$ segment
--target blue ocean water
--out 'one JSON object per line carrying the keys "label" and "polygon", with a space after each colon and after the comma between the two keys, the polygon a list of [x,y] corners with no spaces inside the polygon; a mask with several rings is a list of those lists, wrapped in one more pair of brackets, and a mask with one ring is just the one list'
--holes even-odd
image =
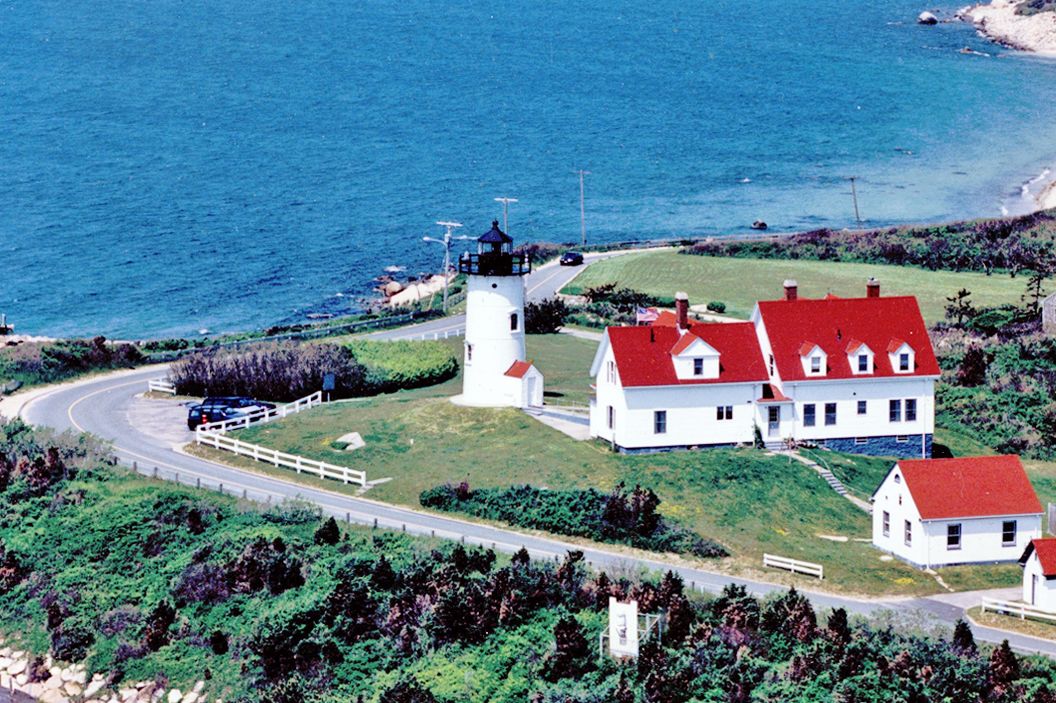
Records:
{"label": "blue ocean water", "polygon": [[[587,238],[598,241],[740,232],[758,218],[780,231],[854,223],[847,175],[857,175],[862,216],[872,224],[993,215],[1018,206],[1019,185],[1056,163],[1056,64],[1007,51],[985,42],[963,23],[918,27],[919,0],[817,0],[813,3],[655,0],[640,3],[442,2],[437,0],[280,2],[92,0],[0,0],[0,306],[24,332],[139,337],[247,329],[350,308],[386,265],[407,265],[409,273],[439,269],[441,248],[420,242],[422,234],[440,234],[435,220],[456,219],[478,234],[500,212],[494,196],[511,195],[510,230],[517,240],[575,241],[579,237],[578,168],[587,168]],[[965,45],[991,56],[959,53]]]}

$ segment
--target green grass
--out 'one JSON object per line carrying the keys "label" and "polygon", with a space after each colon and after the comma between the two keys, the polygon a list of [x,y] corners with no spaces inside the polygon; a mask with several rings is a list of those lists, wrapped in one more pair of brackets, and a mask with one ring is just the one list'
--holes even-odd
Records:
{"label": "green grass", "polygon": [[[516,410],[473,409],[453,406],[446,398],[460,390],[460,376],[438,386],[327,406],[239,434],[244,440],[367,471],[369,479],[393,478],[368,492],[371,499],[418,507],[418,493],[441,483],[468,480],[473,487],[498,487],[521,483],[558,488],[610,488],[620,481],[652,487],[663,500],[661,511],[704,536],[719,540],[735,554],[732,559],[706,564],[743,575],[859,593],[926,593],[940,590],[932,578],[899,562],[881,561],[881,553],[871,547],[869,516],[835,494],[809,467],[747,448],[630,456],[615,454],[599,443],[575,441]],[[585,401],[589,394],[587,370],[597,343],[563,335],[528,337],[528,353],[546,376],[548,392],[564,394],[549,400]],[[775,571],[762,572],[760,564],[764,551],[826,564],[825,584]],[[355,492],[356,488],[293,473],[205,449],[208,456],[287,478],[313,483],[337,491]],[[352,453],[333,450],[331,441],[352,430],[361,433],[367,446]],[[888,460],[863,461],[863,493],[870,472],[878,473]],[[818,535],[842,536],[847,541],[831,541]]]}
{"label": "green grass", "polygon": [[964,288],[968,289],[977,303],[991,305],[1019,303],[1026,281],[1002,275],[987,276],[981,273],[963,273],[884,265],[813,261],[707,257],[664,252],[620,256],[597,262],[586,268],[563,292],[577,294],[588,288],[611,282],[655,296],[671,297],[678,290],[686,291],[693,305],[716,301],[726,302],[728,315],[747,319],[756,301],[780,298],[783,294],[782,283],[785,279],[796,279],[801,297],[819,298],[829,293],[846,297],[856,297],[865,295],[865,282],[870,277],[879,278],[884,295],[917,295],[925,321],[932,324],[944,318],[945,298]]}

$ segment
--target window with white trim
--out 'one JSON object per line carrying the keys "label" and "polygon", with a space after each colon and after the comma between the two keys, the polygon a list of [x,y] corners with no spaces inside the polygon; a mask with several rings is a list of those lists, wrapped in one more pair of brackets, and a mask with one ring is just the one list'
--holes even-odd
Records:
{"label": "window with white trim", "polygon": [[607,406],[607,425],[608,429],[613,429],[614,425],[614,407],[610,405],[611,406]]}
{"label": "window with white trim", "polygon": [[859,400],[857,403],[857,415],[867,415],[867,401],[863,400]]}
{"label": "window with white trim", "polygon": [[889,401],[889,422],[901,422],[902,418],[902,401],[899,399],[893,399]]}
{"label": "window with white trim", "polygon": [[813,427],[816,423],[816,408],[815,404],[803,404],[803,423],[805,427]]}
{"label": "window with white trim", "polygon": [[698,376],[702,376],[704,372],[704,358],[693,358],[693,375]]}
{"label": "window with white trim", "polygon": [[825,425],[828,426],[835,425],[837,420],[837,403],[825,403]]}
{"label": "window with white trim", "polygon": [[615,383],[616,377],[616,366],[614,361],[610,360],[607,364],[607,381],[610,383]]}
{"label": "window with white trim", "polygon": [[733,420],[733,406],[719,406],[715,409],[717,410],[716,415],[717,420]]}
{"label": "window with white trim", "polygon": [[869,373],[869,356],[866,354],[858,354],[858,369],[859,373]]}
{"label": "window with white trim", "polygon": [[946,546],[947,550],[961,550],[961,545],[962,527],[960,523],[947,524],[947,531]]}
{"label": "window with white trim", "polygon": [[1002,547],[1015,546],[1017,542],[1017,520],[1002,521]]}
{"label": "window with white trim", "polygon": [[654,412],[654,434],[662,434],[666,433],[667,427],[667,410],[658,410]]}
{"label": "window with white trim", "polygon": [[912,523],[907,520],[904,523],[904,542],[906,546],[912,546]]}
{"label": "window with white trim", "polygon": [[899,371],[904,372],[910,371],[910,354],[904,352],[899,354]]}
{"label": "window with white trim", "polygon": [[821,374],[821,356],[812,356],[810,359],[810,372],[813,374]]}
{"label": "window with white trim", "polygon": [[883,511],[882,516],[882,533],[884,537],[890,537],[890,515],[888,511]]}
{"label": "window with white trim", "polygon": [[512,313],[510,316],[510,331],[518,331],[519,325],[519,315],[516,313]]}
{"label": "window with white trim", "polygon": [[908,422],[916,421],[917,417],[917,399],[907,399],[904,401],[905,413],[905,420]]}

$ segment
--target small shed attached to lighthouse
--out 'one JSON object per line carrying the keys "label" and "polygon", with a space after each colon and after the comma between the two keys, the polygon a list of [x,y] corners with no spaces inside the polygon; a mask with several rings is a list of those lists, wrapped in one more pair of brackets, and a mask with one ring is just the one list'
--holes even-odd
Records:
{"label": "small shed attached to lighthouse", "polygon": [[452,400],[458,404],[485,407],[524,407],[541,405],[543,397],[543,375],[526,359],[524,323],[525,276],[531,272],[531,263],[526,254],[513,252],[513,240],[493,221],[491,229],[477,239],[477,253],[466,252],[459,258],[459,272],[467,276],[466,327],[463,366],[463,393]]}

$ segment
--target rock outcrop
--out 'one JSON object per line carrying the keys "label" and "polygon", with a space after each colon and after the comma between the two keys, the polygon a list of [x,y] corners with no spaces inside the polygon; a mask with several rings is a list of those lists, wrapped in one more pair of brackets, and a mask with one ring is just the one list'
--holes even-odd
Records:
{"label": "rock outcrop", "polygon": [[985,36],[1001,44],[1019,50],[1056,57],[1056,12],[1044,11],[1029,15],[1017,14],[1018,0],[994,0],[990,3],[968,7],[957,13],[959,18],[972,23]]}

